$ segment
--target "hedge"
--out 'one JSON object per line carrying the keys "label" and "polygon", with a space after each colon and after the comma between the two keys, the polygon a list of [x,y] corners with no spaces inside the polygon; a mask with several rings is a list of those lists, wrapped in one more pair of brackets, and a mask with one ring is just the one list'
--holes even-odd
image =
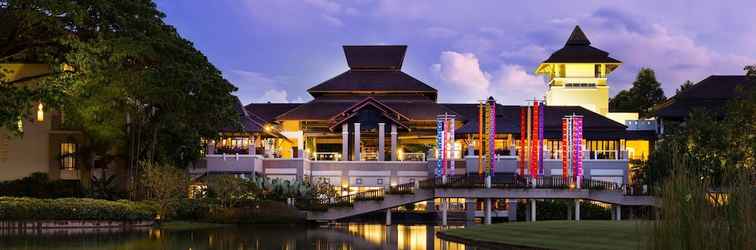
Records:
{"label": "hedge", "polygon": [[5,197],[0,197],[0,220],[10,221],[21,220],[113,220],[117,221],[150,220],[154,219],[157,210],[155,205],[143,202],[134,202],[125,200],[113,201],[84,198],[70,198],[48,199]]}
{"label": "hedge", "polygon": [[79,180],[57,180],[51,181],[46,173],[35,172],[31,174],[32,175],[19,179],[0,182],[0,195],[4,196],[23,197],[48,198],[81,197],[85,195],[83,188]]}

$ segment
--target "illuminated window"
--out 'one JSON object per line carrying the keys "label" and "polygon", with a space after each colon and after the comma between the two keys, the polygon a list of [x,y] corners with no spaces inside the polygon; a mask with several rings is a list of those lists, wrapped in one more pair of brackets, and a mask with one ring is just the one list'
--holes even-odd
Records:
{"label": "illuminated window", "polygon": [[382,185],[384,182],[385,181],[381,178],[378,178],[376,182],[378,185]]}
{"label": "illuminated window", "polygon": [[355,181],[355,183],[359,185],[362,184],[362,179],[360,178],[356,178]]}
{"label": "illuminated window", "polygon": [[76,156],[77,145],[73,143],[62,143],[60,146],[61,168],[61,169],[66,170],[72,170],[76,169],[76,159],[75,154]]}

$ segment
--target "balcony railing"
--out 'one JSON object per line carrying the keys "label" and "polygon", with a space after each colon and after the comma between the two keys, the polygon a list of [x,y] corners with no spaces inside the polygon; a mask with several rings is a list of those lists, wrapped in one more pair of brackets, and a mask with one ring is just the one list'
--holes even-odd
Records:
{"label": "balcony railing", "polygon": [[[582,160],[626,160],[628,151],[624,150],[623,151],[611,150],[586,150],[582,152]],[[548,151],[550,150],[544,150],[544,159],[558,160],[562,159],[562,151],[560,150]]]}
{"label": "balcony railing", "polygon": [[398,160],[401,161],[424,161],[426,160],[426,156],[425,153],[400,153],[402,154],[398,154]]}

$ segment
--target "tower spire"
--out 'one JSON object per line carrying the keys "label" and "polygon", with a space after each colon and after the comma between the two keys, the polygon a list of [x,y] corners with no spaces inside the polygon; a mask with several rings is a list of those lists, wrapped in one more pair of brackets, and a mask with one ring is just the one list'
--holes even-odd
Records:
{"label": "tower spire", "polygon": [[581,46],[590,45],[590,42],[587,37],[578,25],[576,25],[566,43],[566,45],[576,45]]}

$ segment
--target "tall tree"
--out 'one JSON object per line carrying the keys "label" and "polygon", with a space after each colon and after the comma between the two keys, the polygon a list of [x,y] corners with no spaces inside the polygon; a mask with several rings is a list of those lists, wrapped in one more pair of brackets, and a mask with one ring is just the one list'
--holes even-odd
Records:
{"label": "tall tree", "polygon": [[752,64],[754,65],[746,65],[744,68],[745,71],[747,76],[756,76],[756,64]]}
{"label": "tall tree", "polygon": [[695,84],[692,81],[688,80],[686,80],[682,85],[681,84],[677,90],[676,88],[676,92],[675,95],[677,95],[693,86]]}
{"label": "tall tree", "polygon": [[647,116],[653,106],[660,103],[666,99],[660,83],[656,80],[655,73],[651,68],[641,68],[637,75],[636,79],[629,90],[621,90],[615,97],[610,99],[609,106],[611,111],[632,112],[638,112],[642,116]]}
{"label": "tall tree", "polygon": [[[0,3],[0,63],[17,62],[34,62],[67,67],[54,67],[54,71],[41,77],[39,87],[32,89],[22,87],[13,82],[0,83],[3,91],[9,90],[13,106],[0,105],[0,125],[12,129],[20,115],[29,117],[34,103],[41,100],[48,106],[65,112],[67,126],[83,130],[97,154],[110,154],[125,158],[134,171],[140,160],[163,162],[181,166],[198,157],[200,150],[200,138],[214,138],[220,128],[238,125],[238,112],[234,109],[235,97],[230,93],[236,90],[192,43],[182,38],[173,27],[164,23],[164,16],[151,0],[134,0],[130,1],[108,0],[91,1],[7,0]],[[137,176],[138,172],[131,172],[130,177]]]}

